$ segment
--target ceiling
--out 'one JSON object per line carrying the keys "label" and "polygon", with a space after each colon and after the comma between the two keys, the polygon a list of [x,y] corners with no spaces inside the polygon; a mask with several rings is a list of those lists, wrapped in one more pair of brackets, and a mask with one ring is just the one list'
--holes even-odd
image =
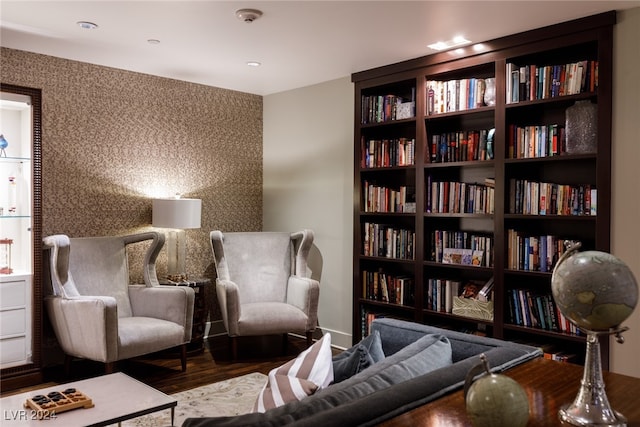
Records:
{"label": "ceiling", "polygon": [[[344,77],[356,72],[434,53],[427,45],[459,35],[478,42],[610,10],[640,7],[640,1],[296,1],[237,0],[233,1],[61,1],[1,0],[0,5],[0,45],[11,48],[245,92],[261,95],[267,95]],[[234,12],[241,8],[261,9],[263,16],[250,24],[237,19]],[[89,21],[99,25],[96,30],[84,30],[77,25],[77,21]],[[247,61],[259,61],[262,65],[258,67],[247,66]],[[149,44],[148,39],[160,40],[158,44]]]}

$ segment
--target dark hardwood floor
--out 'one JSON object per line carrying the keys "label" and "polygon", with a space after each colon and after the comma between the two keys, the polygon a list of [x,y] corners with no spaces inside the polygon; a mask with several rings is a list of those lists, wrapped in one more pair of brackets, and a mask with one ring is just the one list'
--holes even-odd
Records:
{"label": "dark hardwood floor", "polygon": [[[240,338],[238,346],[238,360],[231,361],[228,336],[212,337],[205,340],[205,351],[189,355],[186,373],[181,371],[178,353],[163,352],[124,361],[118,363],[116,370],[124,373],[168,394],[174,393],[254,372],[261,372],[266,374],[272,369],[295,357],[307,347],[305,339],[289,335],[286,354],[283,349],[281,336],[254,337]],[[104,373],[104,364],[83,360],[73,360],[69,377],[65,377],[62,365],[45,369],[45,383],[31,387],[8,391],[1,390],[1,397],[101,375]]]}

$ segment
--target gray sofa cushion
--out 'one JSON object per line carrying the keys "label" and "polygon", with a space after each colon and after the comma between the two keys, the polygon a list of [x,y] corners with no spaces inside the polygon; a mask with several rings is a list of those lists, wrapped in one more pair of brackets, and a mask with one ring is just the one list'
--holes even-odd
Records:
{"label": "gray sofa cushion", "polygon": [[375,332],[366,337],[354,346],[334,356],[332,360],[334,373],[334,384],[349,378],[385,358],[379,332]]}

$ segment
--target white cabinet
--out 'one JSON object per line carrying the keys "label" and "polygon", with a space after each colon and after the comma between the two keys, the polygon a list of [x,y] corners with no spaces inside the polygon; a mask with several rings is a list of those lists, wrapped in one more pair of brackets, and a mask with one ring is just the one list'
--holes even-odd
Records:
{"label": "white cabinet", "polygon": [[[33,285],[34,270],[33,261],[34,248],[33,223],[33,125],[34,121],[32,96],[19,93],[13,93],[3,90],[0,97],[0,132],[3,136],[0,146],[0,314],[0,369],[28,364],[32,362],[33,348],[33,302],[34,298]],[[10,246],[3,243],[11,242]]]}
{"label": "white cabinet", "polygon": [[14,274],[0,275],[0,368],[22,365],[31,362],[32,354],[32,299],[31,274]]}

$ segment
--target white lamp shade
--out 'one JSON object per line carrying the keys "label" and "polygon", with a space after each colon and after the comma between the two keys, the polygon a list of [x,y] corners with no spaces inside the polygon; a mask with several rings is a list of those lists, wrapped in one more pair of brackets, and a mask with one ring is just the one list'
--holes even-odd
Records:
{"label": "white lamp shade", "polygon": [[152,226],[157,227],[179,229],[201,228],[201,199],[175,198],[168,198],[166,199],[153,199],[152,212]]}

